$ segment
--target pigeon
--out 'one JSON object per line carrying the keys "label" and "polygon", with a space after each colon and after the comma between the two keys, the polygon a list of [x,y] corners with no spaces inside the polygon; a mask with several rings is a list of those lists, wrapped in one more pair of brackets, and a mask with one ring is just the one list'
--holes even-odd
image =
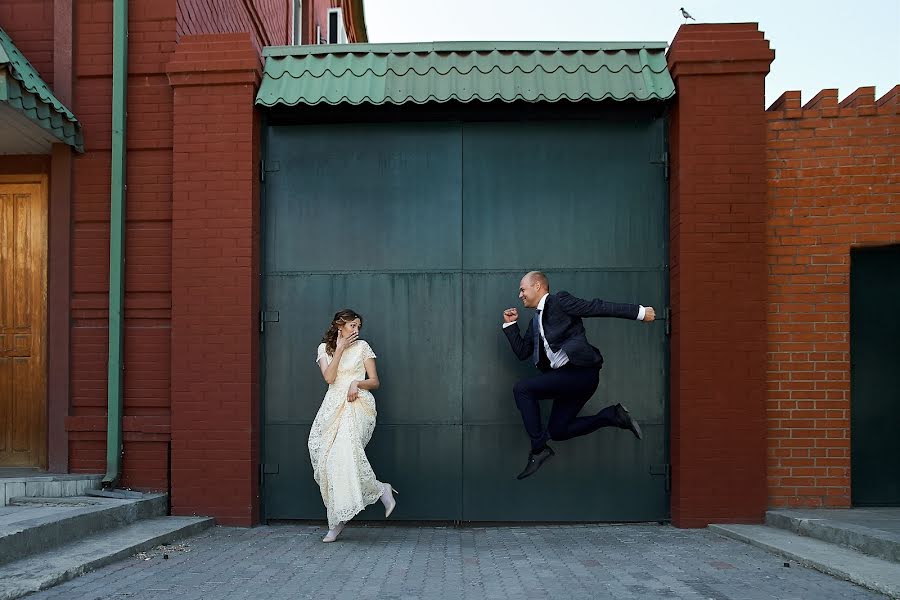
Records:
{"label": "pigeon", "polygon": [[683,16],[686,20],[689,19],[693,20],[697,20],[692,16],[682,7],[680,9]]}

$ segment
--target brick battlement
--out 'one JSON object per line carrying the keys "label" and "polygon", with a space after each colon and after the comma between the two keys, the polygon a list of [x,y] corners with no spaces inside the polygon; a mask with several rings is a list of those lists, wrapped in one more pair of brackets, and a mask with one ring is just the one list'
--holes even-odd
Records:
{"label": "brick battlement", "polygon": [[850,249],[857,247],[900,243],[900,90],[898,85],[876,100],[874,87],[861,87],[840,102],[837,89],[824,89],[802,106],[799,91],[787,91],[766,111],[768,191],[767,214],[768,293],[767,415],[768,431],[768,501],[770,506],[850,506],[850,372],[849,307]]}

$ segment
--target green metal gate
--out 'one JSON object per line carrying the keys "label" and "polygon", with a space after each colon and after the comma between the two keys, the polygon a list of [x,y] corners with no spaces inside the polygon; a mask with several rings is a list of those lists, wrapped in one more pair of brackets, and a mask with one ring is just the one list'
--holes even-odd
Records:
{"label": "green metal gate", "polygon": [[[510,521],[588,520],[628,521],[668,519],[667,462],[667,349],[664,319],[651,325],[611,319],[586,320],[588,336],[606,356],[599,389],[585,410],[595,411],[610,403],[623,402],[641,422],[646,435],[641,443],[625,431],[609,429],[555,445],[558,456],[534,477],[517,482],[529,444],[510,390],[517,379],[533,373],[533,368],[516,360],[499,328],[503,308],[518,305],[517,290],[521,274],[536,267],[548,272],[553,290],[565,289],[576,295],[653,305],[662,317],[668,295],[664,117],[646,110],[628,118],[491,122],[440,121],[269,126],[264,147],[263,251],[263,408],[264,518],[269,519],[322,519],[325,513],[312,474],[305,440],[326,388],[315,362],[315,349],[334,311],[349,306],[365,316],[362,336],[376,350],[382,386],[376,393],[379,421],[367,453],[379,479],[391,482],[401,492],[395,518],[421,520]],[[382,512],[372,507],[360,518],[380,518]]]}

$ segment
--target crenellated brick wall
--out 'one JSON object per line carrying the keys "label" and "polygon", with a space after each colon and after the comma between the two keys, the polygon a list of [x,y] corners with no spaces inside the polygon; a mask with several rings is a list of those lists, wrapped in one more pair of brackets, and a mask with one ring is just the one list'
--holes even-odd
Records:
{"label": "crenellated brick wall", "polygon": [[801,107],[799,91],[785,92],[768,110],[767,154],[768,182],[767,254],[768,258],[768,352],[766,413],[768,428],[768,502],[770,506],[850,506],[850,248],[900,243],[900,85],[876,99],[874,87],[862,87],[839,102],[837,89],[825,89]]}

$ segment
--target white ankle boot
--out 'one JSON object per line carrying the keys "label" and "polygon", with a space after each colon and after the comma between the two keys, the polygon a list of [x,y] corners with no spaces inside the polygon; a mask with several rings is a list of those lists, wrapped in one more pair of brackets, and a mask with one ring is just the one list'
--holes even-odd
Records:
{"label": "white ankle boot", "polygon": [[384,518],[388,518],[391,514],[396,506],[396,501],[393,496],[394,493],[399,494],[390,484],[385,483],[383,486],[383,492],[380,498],[385,507],[386,512]]}
{"label": "white ankle boot", "polygon": [[346,524],[340,521],[334,529],[330,529],[322,541],[326,543],[334,542],[342,531],[345,525]]}

